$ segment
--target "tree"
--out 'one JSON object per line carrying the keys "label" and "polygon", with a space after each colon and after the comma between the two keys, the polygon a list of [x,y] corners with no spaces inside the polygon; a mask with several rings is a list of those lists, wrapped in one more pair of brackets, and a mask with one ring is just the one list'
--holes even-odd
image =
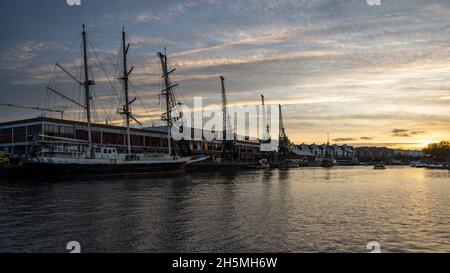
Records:
{"label": "tree", "polygon": [[440,141],[442,142],[429,144],[428,147],[423,150],[425,156],[426,156],[436,161],[441,162],[450,161],[450,142],[448,141]]}

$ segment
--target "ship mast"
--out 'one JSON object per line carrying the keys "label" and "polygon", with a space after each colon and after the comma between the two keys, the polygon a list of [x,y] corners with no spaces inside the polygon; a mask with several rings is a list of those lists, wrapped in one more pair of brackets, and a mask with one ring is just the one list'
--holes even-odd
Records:
{"label": "ship mast", "polygon": [[88,149],[87,156],[90,157],[92,156],[92,143],[91,120],[91,106],[90,99],[91,101],[90,86],[94,85],[94,81],[90,80],[89,77],[88,67],[87,44],[87,35],[85,30],[85,26],[83,23],[83,34],[82,32],[83,40],[83,52],[84,68],[85,80],[83,84],[83,85],[85,89],[85,104],[87,124],[88,138]]}
{"label": "ship mast", "polygon": [[265,103],[265,96],[263,95],[261,95],[262,103],[262,110],[263,118],[262,116],[263,121],[263,125],[265,132],[264,130],[263,136],[263,140],[268,141],[266,140],[270,140],[271,137],[270,132],[270,128],[267,119],[267,115]]}
{"label": "ship mast", "polygon": [[127,151],[130,156],[132,152],[131,147],[131,130],[130,125],[132,119],[141,126],[143,124],[137,120],[132,114],[130,106],[133,102],[135,102],[137,98],[130,100],[129,95],[129,77],[132,72],[134,68],[128,69],[127,55],[130,47],[130,44],[126,42],[126,35],[125,30],[123,27],[122,36],[122,44],[123,66],[123,73],[122,77],[118,79],[123,81],[124,87],[125,104],[123,105],[121,110],[118,114],[125,115],[126,119],[126,124],[127,146]]}
{"label": "ship mast", "polygon": [[171,131],[173,123],[172,109],[176,104],[175,96],[174,98],[173,88],[179,84],[171,85],[169,75],[175,71],[175,69],[168,71],[167,56],[166,52],[164,53],[158,52],[158,56],[161,62],[163,75],[162,77],[164,80],[165,85],[165,89],[161,91],[161,95],[165,96],[166,100],[166,112],[163,116],[163,120],[166,120],[167,124],[168,136],[168,153],[170,157],[172,154],[172,142],[171,144],[172,138]]}
{"label": "ship mast", "polygon": [[326,156],[331,158],[332,156],[331,152],[330,151],[330,135],[328,131],[327,133],[327,139],[326,152]]}
{"label": "ship mast", "polygon": [[87,141],[88,143],[87,158],[92,158],[92,146],[91,113],[91,93],[90,86],[95,84],[95,82],[89,78],[89,68],[87,48],[87,35],[85,30],[85,26],[83,23],[82,41],[83,53],[84,77],[84,82],[78,79],[67,70],[57,63],[56,66],[60,68],[64,72],[79,84],[79,85],[84,87],[85,93],[85,103],[84,105],[66,96],[60,92],[48,86],[47,90],[52,92],[56,94],[66,100],[72,103],[77,105],[86,110],[87,132]]}
{"label": "ship mast", "polygon": [[222,109],[223,121],[223,125],[222,132],[223,130],[222,149],[222,162],[228,161],[230,162],[234,160],[234,148],[235,136],[233,133],[233,139],[231,139],[231,135],[233,131],[232,124],[228,111],[228,105],[225,84],[225,78],[222,76],[220,76],[222,91]]}
{"label": "ship mast", "polygon": [[128,155],[132,154],[131,153],[131,140],[130,123],[131,113],[130,109],[129,92],[129,75],[131,71],[132,70],[128,71],[127,62],[127,55],[129,48],[129,43],[127,46],[126,41],[126,34],[124,28],[123,29],[122,34],[123,66],[123,77],[120,79],[124,81],[124,85],[125,105],[123,106],[123,110],[121,114],[124,114],[126,117],[127,137],[127,141]]}
{"label": "ship mast", "polygon": [[225,144],[227,140],[227,120],[228,116],[227,109],[227,99],[226,95],[225,82],[224,84],[225,78],[222,76],[220,76],[221,81],[222,95],[222,104],[223,126],[222,130],[223,134],[223,140],[222,138],[223,144],[223,151],[225,148]]}

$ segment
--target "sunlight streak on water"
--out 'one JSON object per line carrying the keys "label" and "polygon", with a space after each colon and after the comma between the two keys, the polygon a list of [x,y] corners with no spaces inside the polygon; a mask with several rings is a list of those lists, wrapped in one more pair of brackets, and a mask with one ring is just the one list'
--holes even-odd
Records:
{"label": "sunlight streak on water", "polygon": [[367,252],[366,244],[371,241],[379,241],[384,252],[450,252],[450,175],[448,171],[417,169],[406,167],[390,167],[384,171],[377,171],[367,167],[343,167],[328,170],[309,168],[294,169],[289,171],[259,171],[244,173],[197,173],[174,179],[154,179],[95,181],[55,183],[0,183],[0,252],[65,252],[66,242],[79,240],[85,252]]}

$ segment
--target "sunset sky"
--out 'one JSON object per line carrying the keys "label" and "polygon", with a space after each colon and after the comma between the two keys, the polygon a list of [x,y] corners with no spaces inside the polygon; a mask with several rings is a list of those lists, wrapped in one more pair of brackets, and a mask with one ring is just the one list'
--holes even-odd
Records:
{"label": "sunset sky", "polygon": [[[296,143],[324,143],[328,131],[334,143],[412,148],[421,148],[432,142],[450,139],[450,1],[384,0],[381,6],[369,6],[365,0],[284,0],[253,0],[241,1],[233,0],[137,1],[85,0],[80,7],[69,7],[64,0],[25,1],[21,0],[0,0],[0,102],[54,107],[68,103],[57,97],[46,95],[45,87],[52,84],[72,98],[81,98],[80,91],[54,64],[59,62],[75,75],[80,75],[78,58],[80,54],[81,26],[85,22],[93,50],[90,57],[94,69],[97,121],[104,122],[104,112],[112,120],[121,120],[116,113],[121,85],[108,82],[103,70],[116,75],[121,30],[124,25],[131,41],[130,63],[136,67],[132,75],[133,89],[140,99],[133,109],[149,127],[159,111],[160,69],[156,53],[167,48],[170,66],[178,68],[172,79],[178,84],[177,93],[189,106],[194,96],[202,96],[208,104],[221,104],[219,75],[225,76],[229,103],[234,105],[259,103],[260,94],[264,93],[268,104],[284,104],[285,127],[289,136]],[[37,116],[40,112],[0,107],[0,122]],[[81,118],[79,109],[71,105],[66,117]],[[102,64],[95,62],[95,53]]]}

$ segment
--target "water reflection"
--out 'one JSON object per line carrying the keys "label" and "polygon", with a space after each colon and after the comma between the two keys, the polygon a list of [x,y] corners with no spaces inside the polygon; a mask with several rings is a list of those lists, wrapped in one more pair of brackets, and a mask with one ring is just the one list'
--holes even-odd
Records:
{"label": "water reflection", "polygon": [[373,240],[381,242],[383,250],[389,252],[420,251],[450,251],[450,176],[448,171],[391,167],[384,171],[377,171],[367,167],[328,168],[303,168],[284,171],[280,170],[243,172],[197,173],[174,179],[153,179],[93,181],[39,184],[6,182],[0,184],[0,251],[51,252],[65,252],[65,243],[74,240],[79,241],[86,252],[323,252],[365,252],[366,243]]}

